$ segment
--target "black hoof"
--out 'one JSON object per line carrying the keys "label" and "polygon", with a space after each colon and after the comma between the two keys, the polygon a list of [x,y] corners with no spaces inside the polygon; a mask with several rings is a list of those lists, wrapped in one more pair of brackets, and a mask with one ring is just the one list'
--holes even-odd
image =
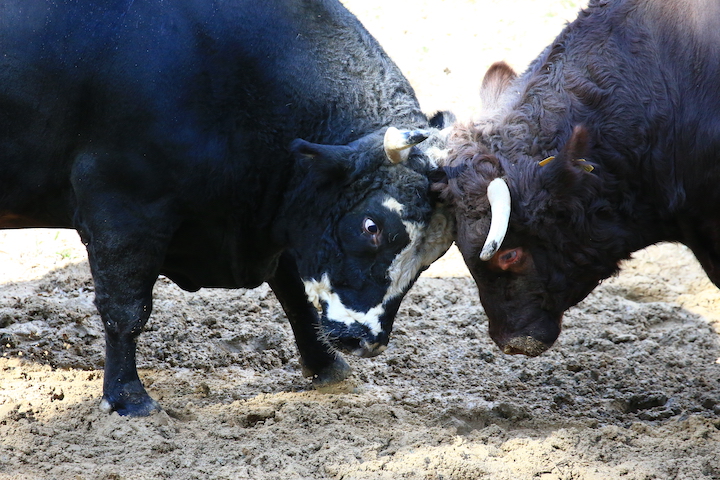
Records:
{"label": "black hoof", "polygon": [[113,401],[104,395],[100,407],[101,411],[109,414],[114,411],[123,416],[139,417],[148,416],[162,410],[159,404],[146,394],[142,397],[132,398],[123,398]]}

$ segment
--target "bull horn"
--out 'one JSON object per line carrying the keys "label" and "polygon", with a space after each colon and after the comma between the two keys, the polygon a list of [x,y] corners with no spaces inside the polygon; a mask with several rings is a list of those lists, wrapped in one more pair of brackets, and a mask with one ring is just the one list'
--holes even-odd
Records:
{"label": "bull horn", "polygon": [[387,158],[394,164],[402,163],[408,159],[411,147],[418,144],[427,139],[429,135],[426,131],[420,130],[405,130],[401,131],[394,127],[389,127],[386,132],[384,138],[384,148]]}
{"label": "bull horn", "polygon": [[480,260],[485,261],[490,260],[500,247],[507,232],[509,222],[511,207],[511,201],[510,192],[506,182],[501,178],[495,178],[489,184],[487,190],[487,195],[491,208],[491,223],[488,235],[480,255]]}

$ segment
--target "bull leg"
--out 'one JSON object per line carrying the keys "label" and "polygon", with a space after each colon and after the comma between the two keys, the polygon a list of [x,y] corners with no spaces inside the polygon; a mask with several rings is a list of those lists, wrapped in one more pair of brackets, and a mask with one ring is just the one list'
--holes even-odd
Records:
{"label": "bull leg", "polygon": [[71,180],[77,204],[74,220],[75,226],[87,248],[89,261],[95,286],[95,303],[104,325],[106,345],[104,372],[102,409],[108,412],[115,411],[121,415],[145,416],[161,409],[158,403],[149,396],[139,378],[136,365],[136,340],[149,318],[152,307],[152,289],[161,269],[169,243],[179,220],[171,211],[172,201],[159,202],[158,185],[144,180],[153,176],[141,168],[139,173],[132,169],[146,165],[144,157],[137,158],[112,152],[79,154],[72,169]]}
{"label": "bull leg", "polygon": [[161,257],[148,248],[148,239],[134,237],[126,231],[121,234],[104,234],[102,238],[93,238],[88,245],[88,253],[95,286],[95,303],[104,325],[106,345],[104,373],[102,409],[107,412],[116,411],[119,415],[146,416],[161,409],[159,404],[148,395],[139,378],[136,366],[136,340],[151,315],[152,303],[152,289],[159,272]]}
{"label": "bull leg", "polygon": [[[145,416],[160,410],[158,403],[149,396],[139,378],[136,366],[136,340],[149,318],[152,307],[152,289],[160,270],[170,236],[157,228],[168,223],[158,220],[159,214],[150,219],[151,209],[133,211],[126,203],[123,210],[110,208],[106,202],[103,214],[96,212],[84,215],[77,228],[87,248],[89,261],[95,286],[95,304],[100,314],[104,326],[106,346],[104,373],[102,409],[107,412],[117,411],[120,415]],[[106,211],[121,212],[110,216]]]}
{"label": "bull leg", "polygon": [[95,240],[88,245],[88,254],[95,284],[95,302],[105,329],[105,374],[103,384],[103,400],[100,408],[108,412],[115,411],[121,415],[146,416],[161,409],[158,403],[149,396],[138,377],[135,355],[137,338],[148,320],[152,307],[152,289],[157,278],[160,265],[159,259],[147,251],[146,243],[139,239],[135,242],[128,242],[126,237],[121,245]]}
{"label": "bull leg", "polygon": [[350,374],[350,368],[341,356],[320,338],[320,323],[317,312],[313,305],[308,302],[303,285],[294,260],[288,253],[283,253],[274,276],[268,283],[281,304],[289,320],[295,336],[295,340],[301,357],[301,364],[304,376],[313,378],[313,385],[318,386],[330,385],[344,380]]}

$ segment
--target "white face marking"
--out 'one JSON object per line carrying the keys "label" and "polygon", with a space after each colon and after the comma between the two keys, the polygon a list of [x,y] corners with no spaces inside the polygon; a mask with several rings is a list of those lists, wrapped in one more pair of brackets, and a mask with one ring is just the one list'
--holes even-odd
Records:
{"label": "white face marking", "polygon": [[[365,313],[356,311],[345,306],[339,296],[333,290],[329,276],[325,273],[320,280],[303,280],[308,300],[321,312],[323,303],[327,306],[326,313],[329,320],[343,323],[349,326],[356,322],[366,326],[375,336],[383,331],[379,320],[385,311],[383,305],[388,301],[402,294],[423,267],[428,266],[448,250],[453,240],[453,226],[452,217],[443,207],[438,207],[432,216],[429,224],[425,232],[416,222],[402,221],[410,240],[407,246],[396,255],[388,270],[390,285],[381,303],[371,308]],[[382,205],[401,216],[404,209],[402,204],[388,195]]]}
{"label": "white face marking", "polygon": [[434,146],[432,146],[423,152],[430,158],[430,163],[434,168],[441,164],[444,164],[444,162],[447,158],[449,154],[450,149],[444,149]]}
{"label": "white face marking", "polygon": [[401,216],[404,209],[403,204],[401,204],[395,199],[389,196],[385,198],[382,204],[383,206]]}
{"label": "white face marking", "polygon": [[424,235],[418,223],[402,221],[410,238],[409,244],[395,258],[389,267],[388,274],[391,281],[391,285],[386,294],[383,303],[401,294],[414,279],[422,268],[428,266],[448,250],[453,241],[452,228],[453,224],[450,215],[442,207],[438,207],[432,216]]}
{"label": "white face marking", "polygon": [[329,278],[327,274],[323,274],[321,281],[311,280],[303,280],[308,299],[318,310],[322,310],[322,303],[327,304],[327,309],[326,316],[332,321],[341,322],[349,326],[356,322],[366,326],[375,336],[383,331],[379,320],[385,309],[382,304],[376,306],[364,313],[356,311],[345,306],[339,296],[333,292],[332,286]]}

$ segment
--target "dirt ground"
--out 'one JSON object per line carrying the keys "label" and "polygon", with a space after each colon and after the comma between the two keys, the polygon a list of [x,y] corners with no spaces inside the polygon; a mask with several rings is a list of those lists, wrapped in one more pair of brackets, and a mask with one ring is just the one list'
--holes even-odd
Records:
{"label": "dirt ground", "polygon": [[[720,479],[720,291],[711,285],[685,247],[663,244],[642,251],[565,317],[563,334],[552,349],[536,359],[503,355],[488,338],[487,322],[471,279],[454,249],[430,269],[407,296],[400,311],[389,350],[374,359],[347,358],[355,371],[349,381],[331,391],[315,391],[301,374],[292,335],[280,307],[267,287],[252,290],[184,292],[162,278],[155,287],[155,313],[139,342],[139,363],[144,384],[166,410],[148,418],[127,418],[100,413],[103,354],[103,329],[92,303],[93,289],[83,249],[74,231],[23,231],[0,233],[0,479],[433,479],[574,479]],[[503,57],[521,70],[575,14],[579,4],[570,1],[346,0],[347,4],[379,39],[413,83],[426,110],[452,108],[463,118],[474,112],[477,87],[486,67]]]}

